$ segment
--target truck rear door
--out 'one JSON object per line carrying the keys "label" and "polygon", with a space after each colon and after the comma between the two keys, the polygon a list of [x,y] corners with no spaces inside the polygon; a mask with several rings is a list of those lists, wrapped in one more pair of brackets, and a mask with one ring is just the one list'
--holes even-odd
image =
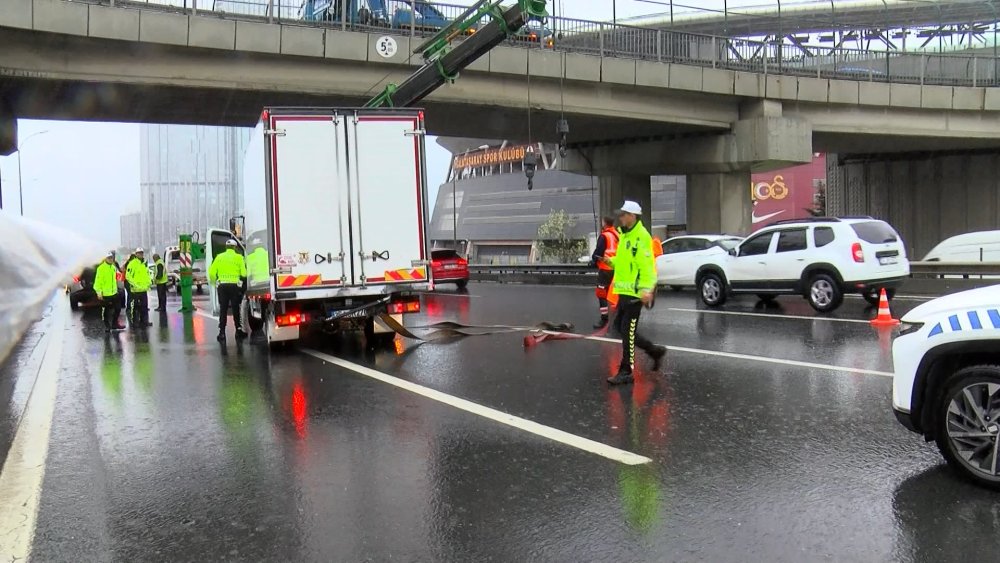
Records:
{"label": "truck rear door", "polygon": [[346,126],[350,165],[351,195],[351,237],[353,246],[351,274],[354,285],[407,284],[427,282],[430,276],[426,258],[423,155],[424,147],[422,112],[361,112],[348,118]]}
{"label": "truck rear door", "polygon": [[348,213],[348,174],[343,116],[322,115],[272,115],[269,148],[274,227],[275,263],[280,272],[276,279],[276,292],[327,288],[350,284],[350,272],[341,256],[350,256]]}

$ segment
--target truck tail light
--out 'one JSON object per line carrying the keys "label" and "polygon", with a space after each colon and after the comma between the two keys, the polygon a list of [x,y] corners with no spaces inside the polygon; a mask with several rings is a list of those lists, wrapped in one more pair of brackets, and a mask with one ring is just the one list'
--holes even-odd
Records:
{"label": "truck tail light", "polygon": [[298,326],[305,323],[306,319],[306,315],[301,313],[291,313],[277,316],[275,320],[278,327]]}
{"label": "truck tail light", "polygon": [[852,246],[852,254],[853,260],[857,263],[862,263],[865,261],[864,252],[862,246],[859,242],[855,242]]}
{"label": "truck tail light", "polygon": [[420,301],[418,299],[404,301],[394,302],[389,305],[389,313],[393,315],[398,315],[410,313],[416,313],[420,312]]}

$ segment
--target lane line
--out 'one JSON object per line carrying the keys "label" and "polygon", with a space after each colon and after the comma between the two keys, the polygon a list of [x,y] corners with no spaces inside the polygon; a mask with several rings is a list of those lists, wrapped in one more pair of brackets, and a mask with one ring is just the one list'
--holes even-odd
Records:
{"label": "lane line", "polygon": [[869,320],[846,319],[823,317],[812,317],[795,315],[775,314],[728,311],[677,308],[668,308],[668,311],[695,313],[741,316],[759,317],[785,319],[810,320],[816,320],[836,322],[871,324]]}
{"label": "lane line", "polygon": [[649,463],[651,459],[634,453],[619,449],[585,438],[500,411],[414,383],[311,349],[301,349],[303,353],[365,376],[490,420],[566,445],[628,465],[639,465]]}
{"label": "lane line", "polygon": [[30,556],[47,457],[56,400],[64,339],[62,333],[66,325],[67,303],[63,300],[56,300],[55,310],[45,333],[46,342],[41,363],[25,409],[16,431],[15,436],[0,474],[0,561],[24,561]]}
{"label": "lane line", "polygon": [[[775,364],[808,368],[828,371],[892,377],[893,373],[889,372],[816,363],[793,360],[781,359],[737,353],[667,345],[668,350],[685,353],[713,356]],[[582,339],[619,344],[622,340],[605,337],[593,336],[582,336]],[[566,334],[554,331],[541,331],[547,334],[555,335]]]}

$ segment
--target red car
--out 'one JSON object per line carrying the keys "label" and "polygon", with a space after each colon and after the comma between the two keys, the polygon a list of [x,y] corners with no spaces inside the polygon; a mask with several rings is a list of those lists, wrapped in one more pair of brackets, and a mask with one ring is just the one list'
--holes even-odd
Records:
{"label": "red car", "polygon": [[469,279],[468,261],[453,250],[433,250],[431,257],[432,272],[434,283],[455,283],[459,289],[463,289],[467,286]]}

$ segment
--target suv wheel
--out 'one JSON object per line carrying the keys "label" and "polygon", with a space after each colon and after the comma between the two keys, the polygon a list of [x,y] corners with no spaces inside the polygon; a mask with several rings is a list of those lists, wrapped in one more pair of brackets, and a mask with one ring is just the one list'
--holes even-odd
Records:
{"label": "suv wheel", "polygon": [[835,279],[831,276],[827,274],[817,274],[810,279],[806,297],[813,308],[818,311],[824,313],[831,312],[840,306],[843,299],[843,295]]}
{"label": "suv wheel", "polygon": [[964,476],[976,482],[994,489],[1000,489],[1000,413],[1000,365],[981,365],[961,369],[952,376],[951,381],[937,403],[935,436],[938,447],[950,466]]}
{"label": "suv wheel", "polygon": [[712,307],[721,306],[726,302],[727,296],[725,285],[720,276],[714,273],[707,273],[700,279],[699,287],[701,298],[705,305]]}

